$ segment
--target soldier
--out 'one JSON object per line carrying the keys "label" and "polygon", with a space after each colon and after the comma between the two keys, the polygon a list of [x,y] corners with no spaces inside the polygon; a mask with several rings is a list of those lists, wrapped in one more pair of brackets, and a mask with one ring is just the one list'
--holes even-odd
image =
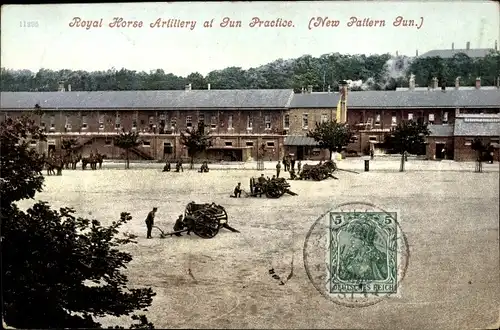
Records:
{"label": "soldier", "polygon": [[278,162],[276,166],[276,177],[279,177],[279,174],[281,169],[281,165],[279,161]]}
{"label": "soldier", "polygon": [[169,172],[171,169],[171,165],[169,161],[167,161],[163,169],[163,172]]}
{"label": "soldier", "polygon": [[259,184],[258,188],[260,195],[259,193],[259,197],[262,197],[262,194],[264,190],[264,186],[267,180],[266,179],[264,176],[264,174],[261,174],[261,177],[258,178],[258,182]]}
{"label": "soldier", "polygon": [[152,211],[149,212],[145,221],[147,226],[147,239],[152,238],[151,234],[152,228],[154,224],[154,220],[156,211],[157,211],[157,207],[154,207]]}
{"label": "soldier", "polygon": [[291,169],[294,170],[295,170],[295,158],[292,157],[291,160]]}
{"label": "soldier", "polygon": [[182,160],[178,160],[176,167],[176,172],[182,171],[183,172]]}
{"label": "soldier", "polygon": [[295,171],[293,165],[290,171],[289,170],[290,178],[291,180],[295,180],[296,176]]}
{"label": "soldier", "polygon": [[298,173],[300,173],[302,165],[301,162],[301,160],[299,160],[297,165],[298,169]]}
{"label": "soldier", "polygon": [[229,196],[235,198],[240,198],[241,196],[242,189],[241,188],[241,183],[238,183],[234,190],[234,195]]}
{"label": "soldier", "polygon": [[188,229],[187,234],[188,235],[190,235],[190,233],[193,229],[195,221],[195,219],[190,215],[188,215],[184,217],[184,222],[183,220],[184,226],[184,227]]}
{"label": "soldier", "polygon": [[286,172],[286,156],[284,156],[282,162],[285,169]]}
{"label": "soldier", "polygon": [[[183,220],[183,215],[181,214],[176,221],[173,228],[174,231],[179,231],[183,230],[185,226]],[[176,236],[182,236],[181,233],[175,233]]]}

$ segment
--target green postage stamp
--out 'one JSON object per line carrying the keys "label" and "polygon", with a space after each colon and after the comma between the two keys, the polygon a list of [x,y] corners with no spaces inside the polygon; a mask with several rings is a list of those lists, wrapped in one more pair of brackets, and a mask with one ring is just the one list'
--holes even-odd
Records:
{"label": "green postage stamp", "polygon": [[332,211],[329,215],[329,233],[327,237],[327,243],[328,249],[327,254],[328,276],[327,291],[331,294],[335,294],[364,297],[371,295],[390,295],[398,293],[398,275],[399,261],[397,212],[360,212]]}

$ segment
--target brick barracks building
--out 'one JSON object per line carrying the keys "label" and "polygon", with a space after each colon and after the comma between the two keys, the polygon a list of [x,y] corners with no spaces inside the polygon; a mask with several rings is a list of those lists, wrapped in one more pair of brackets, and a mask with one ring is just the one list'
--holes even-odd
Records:
{"label": "brick barracks building", "polygon": [[[292,90],[209,90],[192,90],[188,84],[185,91],[27,92],[1,92],[0,118],[14,117],[33,110],[36,103],[45,111],[43,116],[38,118],[48,135],[47,142],[30,141],[39,152],[46,152],[51,149],[59,150],[63,138],[77,138],[82,146],[80,152],[84,155],[96,150],[110,159],[124,158],[124,151],[113,145],[113,137],[123,131],[138,131],[143,144],[132,151],[135,159],[163,160],[187,157],[187,150],[180,144],[180,131],[197,127],[198,123],[203,122],[214,138],[213,144],[202,157],[212,160],[245,161],[257,159],[259,146],[264,145],[266,151],[264,160],[277,160],[290,153],[301,159],[322,159],[328,153],[318,149],[314,140],[306,137],[307,131],[314,128],[315,123],[336,118],[337,105],[342,94],[330,92],[314,93],[311,88],[300,94],[294,94]],[[368,154],[371,147],[378,153],[377,146],[388,132],[402,120],[420,120],[429,124],[431,134],[428,138],[426,149],[421,152],[429,159],[473,160],[475,156],[469,145],[474,137],[478,137],[496,147],[495,158],[499,160],[498,146],[500,131],[500,89],[482,88],[479,82],[473,89],[457,88],[443,91],[435,86],[422,92],[411,87],[405,91],[365,91],[345,93],[343,116],[356,132],[353,141],[346,147],[347,156]]]}

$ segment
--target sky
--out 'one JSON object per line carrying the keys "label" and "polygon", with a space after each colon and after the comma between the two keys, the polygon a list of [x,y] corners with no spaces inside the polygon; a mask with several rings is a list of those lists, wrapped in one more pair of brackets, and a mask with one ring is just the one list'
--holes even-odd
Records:
{"label": "sky", "polygon": [[[433,1],[307,2],[208,2],[93,4],[7,5],[1,9],[1,66],[12,69],[26,69],[37,71],[41,68],[56,70],[63,69],[94,71],[123,68],[147,72],[161,68],[167,72],[185,76],[192,72],[198,72],[204,75],[211,71],[233,66],[245,69],[262,65],[280,58],[289,59],[308,54],[314,56],[337,52],[345,54],[378,54],[387,53],[414,56],[417,49],[420,54],[435,49],[450,49],[453,42],[456,48],[464,48],[469,40],[472,48],[493,48],[497,39],[500,43],[500,23],[499,6],[496,2],[470,1]],[[192,22],[182,27],[152,26],[158,19],[172,23],[176,20]],[[136,21],[136,27],[109,27],[116,17],[127,21]],[[372,26],[348,26],[353,16],[361,24],[365,18],[372,20]],[[220,27],[225,16],[233,22],[241,21],[241,27]],[[397,16],[403,17],[405,23],[413,19],[413,26],[393,26]],[[265,27],[264,21],[278,21],[283,27]],[[97,21],[97,27],[77,26],[89,21]],[[261,25],[250,27],[255,18],[261,21]],[[385,22],[385,26],[373,26],[376,21]],[[203,27],[206,20],[213,27]]]}

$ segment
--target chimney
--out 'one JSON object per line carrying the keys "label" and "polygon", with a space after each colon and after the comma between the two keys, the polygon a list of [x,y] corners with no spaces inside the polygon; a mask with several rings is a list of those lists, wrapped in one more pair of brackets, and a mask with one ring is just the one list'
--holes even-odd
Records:
{"label": "chimney", "polygon": [[396,57],[399,56],[398,51],[396,51]]}
{"label": "chimney", "polygon": [[466,44],[466,50],[470,50],[470,43],[469,40]]}
{"label": "chimney", "polygon": [[416,57],[420,56],[418,54],[418,48],[416,51]]}
{"label": "chimney", "polygon": [[496,52],[498,49],[498,43],[499,42],[495,41],[495,45],[494,48]]}
{"label": "chimney", "polygon": [[348,85],[347,81],[344,81],[344,80],[339,82],[339,88],[341,104],[341,108],[340,121],[341,123],[345,123],[347,119],[347,110],[345,104],[348,89]]}
{"label": "chimney", "polygon": [[460,81],[460,76],[458,77],[456,77],[455,82],[455,90],[458,90],[460,88],[460,84],[459,79]]}
{"label": "chimney", "polygon": [[71,84],[68,84],[68,90],[70,93],[71,89]]}
{"label": "chimney", "polygon": [[411,72],[409,82],[409,90],[412,91],[415,89],[415,74],[414,76]]}
{"label": "chimney", "polygon": [[451,49],[454,50],[454,43],[452,43]]}
{"label": "chimney", "polygon": [[313,89],[313,86],[312,85],[308,85],[308,92],[309,94],[312,93]]}
{"label": "chimney", "polygon": [[478,77],[476,79],[475,87],[476,89],[480,89],[481,87],[481,79],[482,78]]}
{"label": "chimney", "polygon": [[191,89],[191,84],[187,84],[186,86],[185,84],[185,91],[190,91]]}
{"label": "chimney", "polygon": [[211,85],[212,84],[208,83],[207,88],[207,90],[210,90],[211,89]]}
{"label": "chimney", "polygon": [[434,77],[432,80],[432,89],[437,89],[438,87],[438,81],[437,77]]}
{"label": "chimney", "polygon": [[65,91],[64,84],[64,82],[59,82],[59,84],[58,91],[63,92]]}
{"label": "chimney", "polygon": [[332,86],[328,85],[328,90],[327,88],[329,94],[331,91],[331,87]]}

